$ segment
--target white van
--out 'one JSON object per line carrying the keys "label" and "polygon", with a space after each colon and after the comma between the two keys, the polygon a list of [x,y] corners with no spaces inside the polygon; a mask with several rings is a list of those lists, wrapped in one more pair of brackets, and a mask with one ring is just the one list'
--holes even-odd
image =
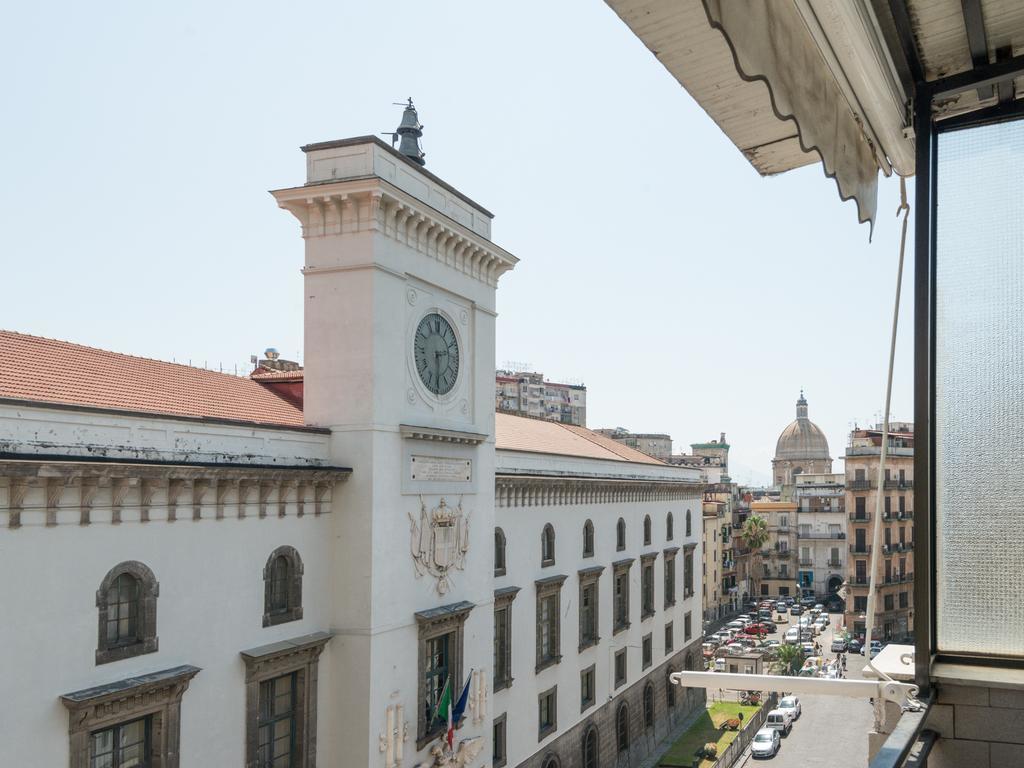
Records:
{"label": "white van", "polygon": [[777,709],[770,711],[764,724],[764,727],[778,730],[782,736],[788,735],[792,728],[793,718],[792,712],[786,710]]}

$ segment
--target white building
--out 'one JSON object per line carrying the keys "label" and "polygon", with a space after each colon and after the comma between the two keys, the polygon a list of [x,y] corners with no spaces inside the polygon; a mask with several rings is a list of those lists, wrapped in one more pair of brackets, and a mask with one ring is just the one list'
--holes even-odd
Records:
{"label": "white building", "polygon": [[[700,472],[662,464],[579,428],[504,416],[497,434],[490,390],[494,367],[495,288],[516,259],[490,241],[490,213],[373,136],[306,146],[307,184],[273,194],[300,221],[305,242],[305,371],[247,379],[7,332],[0,333],[0,569],[9,616],[0,629],[0,675],[7,693],[0,705],[0,765],[96,767],[101,765],[218,766],[412,766],[430,760],[445,726],[432,715],[446,679],[458,690],[470,679],[470,706],[454,745],[487,753],[497,732],[510,765],[578,765],[593,724],[601,753],[634,766],[687,708],[702,701],[694,692],[668,707],[665,671],[698,651],[700,571],[681,566],[700,539]],[[595,586],[597,644],[580,647],[577,602],[582,586]],[[511,670],[511,686],[494,680],[497,611],[511,608],[512,630],[502,669]],[[576,707],[582,673],[592,667],[594,706]],[[630,705],[624,722],[625,757],[612,724],[622,700]],[[498,527],[505,535],[505,574],[495,577],[495,559]],[[542,560],[542,539],[548,523],[554,533],[553,557]],[[594,556],[583,556],[585,521],[593,523]],[[626,627],[611,626],[622,605]]]}
{"label": "white building", "polygon": [[495,377],[495,402],[496,410],[582,426],[586,426],[586,387],[581,384],[547,381],[542,373],[526,371],[497,370]]}
{"label": "white building", "polygon": [[847,554],[844,474],[797,474],[791,490],[793,499],[798,505],[797,517],[798,579],[803,594],[823,598],[836,594],[845,579]]}

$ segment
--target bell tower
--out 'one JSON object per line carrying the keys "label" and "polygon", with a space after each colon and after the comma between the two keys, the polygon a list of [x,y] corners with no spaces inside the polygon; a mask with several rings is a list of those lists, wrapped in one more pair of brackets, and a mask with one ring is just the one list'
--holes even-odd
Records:
{"label": "bell tower", "polygon": [[[423,167],[419,118],[410,98],[397,132],[402,141],[398,151],[372,135],[306,145],[306,184],[272,192],[279,205],[299,219],[305,244],[304,283],[305,348],[304,409],[306,424],[329,431],[332,461],[352,469],[351,478],[334,497],[330,601],[335,635],[321,661],[319,754],[321,765],[381,765],[385,744],[394,766],[426,760],[437,731],[429,712],[446,675],[459,690],[472,670],[485,676],[493,663],[493,591],[495,295],[499,277],[518,261],[490,240],[492,213]],[[483,748],[490,749],[490,718],[461,729],[459,738],[481,737]]]}

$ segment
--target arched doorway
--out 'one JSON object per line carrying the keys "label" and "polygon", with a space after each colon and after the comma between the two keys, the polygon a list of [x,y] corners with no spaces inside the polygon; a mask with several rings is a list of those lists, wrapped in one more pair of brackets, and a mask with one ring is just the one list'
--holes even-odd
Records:
{"label": "arched doorway", "polygon": [[831,595],[836,593],[842,585],[842,577],[837,575],[833,575],[829,577],[827,584],[827,594]]}

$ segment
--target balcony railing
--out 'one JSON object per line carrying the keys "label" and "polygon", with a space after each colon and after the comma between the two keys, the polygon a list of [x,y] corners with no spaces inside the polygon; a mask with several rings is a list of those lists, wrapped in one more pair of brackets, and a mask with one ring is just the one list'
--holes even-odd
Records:
{"label": "balcony railing", "polygon": [[870,522],[872,517],[870,513],[862,512],[864,513],[851,513],[849,516],[849,520],[852,522],[863,523]]}
{"label": "balcony railing", "polygon": [[903,479],[894,478],[884,480],[884,489],[913,489],[913,479]]}
{"label": "balcony railing", "polygon": [[813,560],[809,558],[806,559],[802,558],[798,561],[801,567],[813,567]]}
{"label": "balcony railing", "polygon": [[912,583],[914,579],[912,571],[905,573],[898,573],[890,575],[889,577],[882,580],[876,584],[877,588],[890,585],[897,585],[901,584]]}
{"label": "balcony railing", "polygon": [[868,577],[865,575],[856,575],[851,577],[849,583],[855,586],[868,586]]}
{"label": "balcony railing", "polygon": [[804,513],[843,513],[846,507],[842,504],[838,504],[830,506],[810,505],[806,507],[801,507],[799,512]]}
{"label": "balcony railing", "polygon": [[847,482],[846,486],[848,490],[856,491],[863,490],[870,490],[873,486],[873,482],[868,479],[861,480],[855,479]]}
{"label": "balcony railing", "polygon": [[855,543],[850,545],[849,551],[854,554],[866,555],[871,553],[872,549],[871,545],[862,544],[858,543]]}
{"label": "balcony railing", "polygon": [[774,552],[777,557],[785,559],[791,557],[792,551],[788,549],[781,549]]}
{"label": "balcony railing", "polygon": [[803,539],[818,539],[822,540],[837,539],[846,539],[846,533],[841,531],[839,532],[798,532],[798,538]]}
{"label": "balcony railing", "polygon": [[841,564],[839,560],[830,560],[827,562],[827,566],[831,568],[837,568],[841,566]]}
{"label": "balcony railing", "polygon": [[914,518],[914,514],[912,510],[904,510],[897,512],[896,518],[900,520],[909,520]]}

